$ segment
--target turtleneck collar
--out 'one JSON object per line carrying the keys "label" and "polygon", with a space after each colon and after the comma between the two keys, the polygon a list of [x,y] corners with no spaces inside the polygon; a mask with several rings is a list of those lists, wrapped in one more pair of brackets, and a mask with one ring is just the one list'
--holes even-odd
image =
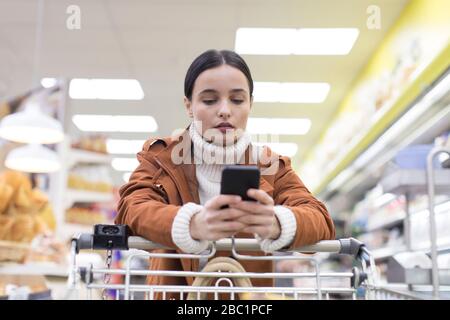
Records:
{"label": "turtleneck collar", "polygon": [[250,135],[245,131],[243,135],[232,145],[224,147],[207,142],[196,129],[194,121],[189,127],[189,134],[193,143],[194,151],[195,164],[225,164],[229,165],[239,163],[251,141]]}

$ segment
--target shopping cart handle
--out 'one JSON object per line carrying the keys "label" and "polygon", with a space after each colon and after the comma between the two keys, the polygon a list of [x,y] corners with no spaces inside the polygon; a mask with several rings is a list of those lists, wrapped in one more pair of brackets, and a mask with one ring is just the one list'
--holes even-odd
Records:
{"label": "shopping cart handle", "polygon": [[75,248],[78,254],[80,250],[87,249],[101,249],[106,250],[110,249],[121,250],[128,250],[129,246],[130,228],[126,225],[104,225],[100,224],[94,226],[94,230],[93,234],[79,234],[75,236],[72,240],[75,244]]}
{"label": "shopping cart handle", "polygon": [[[76,251],[89,249],[101,249],[105,250],[110,249],[120,250],[137,249],[143,250],[166,249],[173,249],[148,240],[141,237],[133,236],[129,236],[128,228],[120,228],[113,233],[108,229],[108,233],[103,232],[107,225],[95,225],[93,234],[80,234],[73,238]],[[317,243],[289,250],[297,252],[308,253],[320,252],[345,254],[354,256],[355,258],[360,257],[363,252],[364,244],[353,238],[335,240],[324,240]],[[261,251],[259,243],[256,239],[245,238],[235,239],[234,245],[237,250],[248,251]],[[216,251],[231,251],[233,245],[231,239],[220,239],[214,243]]]}
{"label": "shopping cart handle", "polygon": [[345,238],[337,240],[340,242],[340,248],[341,246],[339,253],[342,254],[353,255],[351,256],[358,257],[361,253],[361,249],[366,246],[360,241],[354,238]]}

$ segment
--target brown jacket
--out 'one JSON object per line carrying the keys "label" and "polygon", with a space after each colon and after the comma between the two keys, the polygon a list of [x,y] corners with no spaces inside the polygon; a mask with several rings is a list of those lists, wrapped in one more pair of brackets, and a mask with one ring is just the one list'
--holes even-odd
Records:
{"label": "brown jacket", "polygon": [[[188,147],[181,154],[183,159],[192,159],[191,142],[188,132],[185,131],[175,138],[150,139],[144,144],[143,150],[136,155],[140,164],[132,174],[128,183],[121,187],[118,208],[118,214],[115,220],[116,224],[127,224],[131,229],[134,235],[138,235],[155,242],[175,249],[173,250],[158,250],[162,252],[181,252],[172,241],[171,234],[172,223],[180,207],[189,202],[200,203],[194,163],[174,163],[171,156],[173,151],[177,151],[182,144]],[[260,188],[270,195],[274,200],[275,204],[287,206],[294,213],[297,223],[297,231],[294,239],[289,248],[297,248],[303,245],[311,244],[321,240],[334,239],[335,233],[333,222],[324,205],[313,197],[293,170],[288,157],[276,155],[268,149],[264,149],[275,160],[278,167],[275,174],[267,175],[262,171],[260,182]],[[198,271],[199,263],[197,259],[177,259],[155,258],[150,261],[150,268],[156,270],[173,270]],[[168,277],[150,276],[147,280],[149,284],[160,285],[191,285],[194,278]],[[242,261],[243,268],[251,272],[273,272],[273,261]],[[273,281],[269,279],[251,279],[254,286],[273,286]],[[245,164],[250,163],[253,159],[250,145],[245,154]],[[257,164],[262,170],[270,165],[258,160]],[[235,237],[253,237],[253,235],[241,233]],[[227,256],[229,252],[218,252],[216,256]],[[244,252],[242,253],[262,255],[257,253]]]}

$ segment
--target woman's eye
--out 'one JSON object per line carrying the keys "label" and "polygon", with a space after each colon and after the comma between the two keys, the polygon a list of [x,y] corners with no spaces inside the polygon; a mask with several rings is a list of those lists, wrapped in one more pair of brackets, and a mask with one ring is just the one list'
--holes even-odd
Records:
{"label": "woman's eye", "polygon": [[215,103],[217,101],[215,100],[203,100],[203,104],[204,103],[207,105],[211,105]]}
{"label": "woman's eye", "polygon": [[231,101],[236,104],[240,104],[244,102],[244,100],[238,99],[232,99]]}

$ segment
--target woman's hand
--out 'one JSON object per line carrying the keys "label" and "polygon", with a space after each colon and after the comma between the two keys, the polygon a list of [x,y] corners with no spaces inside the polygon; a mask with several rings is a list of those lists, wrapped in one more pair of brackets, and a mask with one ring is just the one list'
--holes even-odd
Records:
{"label": "woman's hand", "polygon": [[[231,207],[237,203],[242,202],[240,196],[228,195],[220,195],[211,199],[205,204],[203,209],[199,213],[194,215],[191,220],[190,227],[191,237],[195,240],[206,240],[215,241],[224,238],[230,237],[246,228],[247,226],[245,222],[238,220],[249,213],[233,207]],[[221,209],[221,206],[229,205],[229,208]]]}
{"label": "woman's hand", "polygon": [[281,228],[278,220],[275,214],[274,207],[274,201],[267,193],[259,189],[249,189],[247,193],[249,197],[253,198],[257,202],[249,201],[240,201],[230,205],[231,208],[246,212],[236,220],[246,225],[246,227],[240,231],[256,234],[263,239],[277,239],[281,233]]}

